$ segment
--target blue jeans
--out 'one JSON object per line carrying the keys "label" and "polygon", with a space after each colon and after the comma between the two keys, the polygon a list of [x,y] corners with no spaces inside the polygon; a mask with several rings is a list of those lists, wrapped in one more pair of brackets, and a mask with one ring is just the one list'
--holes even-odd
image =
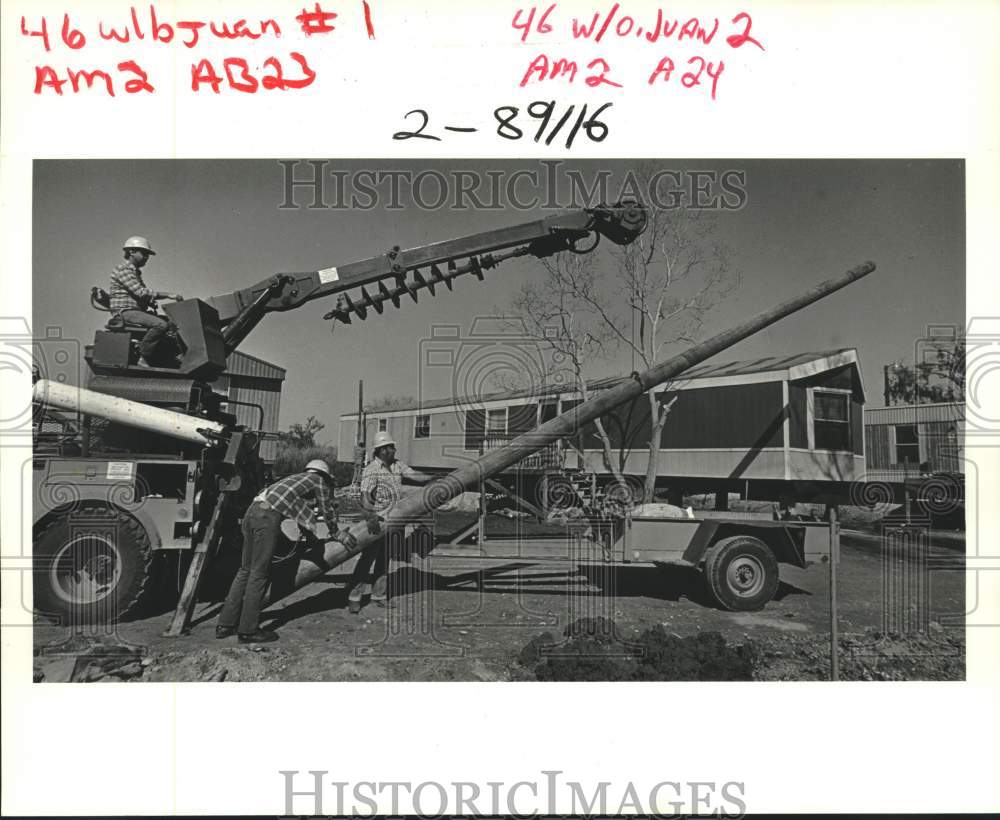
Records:
{"label": "blue jeans", "polygon": [[386,600],[388,596],[386,585],[386,577],[388,569],[388,537],[382,537],[381,543],[362,552],[358,559],[352,574],[350,591],[347,599],[354,601],[359,601],[367,594],[371,595],[373,600]]}
{"label": "blue jeans", "polygon": [[170,326],[168,320],[154,314],[135,309],[121,311],[121,318],[126,322],[148,328],[147,332],[139,344],[140,355],[148,362],[154,358],[158,347]]}
{"label": "blue jeans", "polygon": [[238,634],[250,634],[256,631],[259,625],[260,612],[269,575],[270,564],[280,531],[281,515],[275,511],[254,502],[249,507],[243,521],[243,549],[241,566],[232,583],[219,619],[219,626],[230,628],[237,627]]}

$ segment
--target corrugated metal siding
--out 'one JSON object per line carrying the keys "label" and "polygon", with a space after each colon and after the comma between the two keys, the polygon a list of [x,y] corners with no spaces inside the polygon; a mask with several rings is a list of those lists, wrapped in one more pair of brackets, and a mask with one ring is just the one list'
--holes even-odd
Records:
{"label": "corrugated metal siding", "polygon": [[865,412],[866,420],[866,425],[895,424],[910,424],[928,422],[951,422],[955,423],[965,420],[965,402],[953,403],[914,405],[903,405],[880,408],[867,408]]}
{"label": "corrugated metal siding", "polygon": [[886,425],[875,426],[866,424],[865,431],[866,453],[866,463],[869,470],[876,469],[888,469],[893,462],[892,445],[890,439],[890,428]]}
{"label": "corrugated metal siding", "polygon": [[[280,395],[285,373],[284,369],[243,353],[235,352],[227,359],[227,372],[218,378],[212,387],[217,391],[224,394],[233,401],[259,405],[263,410],[263,425],[260,412],[254,407],[234,404],[225,409],[235,415],[238,423],[251,428],[274,432],[278,431],[280,407]],[[277,441],[270,439],[262,443],[260,451],[262,459],[272,464],[277,454]]]}
{"label": "corrugated metal siding", "polygon": [[284,380],[286,373],[285,369],[244,353],[237,351],[229,355],[227,362],[227,373],[233,375],[259,378]]}
{"label": "corrugated metal siding", "polygon": [[339,427],[338,446],[338,462],[345,463],[353,463],[353,449],[356,443],[357,426],[357,422],[353,420],[341,418]]}
{"label": "corrugated metal siding", "polygon": [[921,457],[930,462],[932,470],[961,471],[957,445],[957,434],[953,429],[955,423],[947,420],[920,424],[918,428],[918,435],[921,441],[922,448]]}
{"label": "corrugated metal siding", "polygon": [[[260,405],[263,409],[263,430],[278,432],[280,404],[280,381],[258,379],[245,381],[238,376],[232,376],[228,398],[238,401]],[[228,411],[235,413],[239,422],[255,429],[260,422],[260,414],[256,408],[233,404]],[[277,442],[270,438],[261,445],[261,457],[270,464],[276,458]]]}
{"label": "corrugated metal siding", "polygon": [[924,405],[906,405],[866,410],[865,427],[867,466],[869,480],[900,481],[920,474],[917,464],[899,464],[896,449],[896,427],[916,426],[919,449],[919,462],[928,464],[931,471],[961,471],[960,450],[964,420],[964,403],[943,403]]}

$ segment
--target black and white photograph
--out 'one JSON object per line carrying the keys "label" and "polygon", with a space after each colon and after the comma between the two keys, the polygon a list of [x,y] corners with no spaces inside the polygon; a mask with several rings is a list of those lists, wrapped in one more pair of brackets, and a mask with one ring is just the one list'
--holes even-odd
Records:
{"label": "black and white photograph", "polygon": [[398,0],[149,0],[5,0],[0,6],[0,727],[0,816],[747,816],[753,814],[997,813],[1000,763],[1000,515],[1000,303],[993,285],[999,252],[998,2],[661,4],[646,0],[455,4]]}
{"label": "black and white photograph", "polygon": [[47,329],[33,389],[34,674],[37,681],[603,681],[962,680],[965,676],[965,375],[964,164],[959,161],[267,161],[37,161],[34,170],[34,323]]}

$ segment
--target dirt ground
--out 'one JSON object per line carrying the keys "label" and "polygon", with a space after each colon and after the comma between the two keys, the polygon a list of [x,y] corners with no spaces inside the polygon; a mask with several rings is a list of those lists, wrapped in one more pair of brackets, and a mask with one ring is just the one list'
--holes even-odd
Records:
{"label": "dirt ground", "polygon": [[[731,646],[754,645],[755,680],[826,680],[829,674],[829,565],[801,569],[781,565],[782,582],[775,599],[758,613],[724,612],[709,602],[696,570],[639,566],[610,568],[555,561],[477,558],[474,544],[467,556],[434,554],[393,563],[389,580],[394,599],[389,609],[368,604],[359,615],[348,614],[346,600],[350,563],[267,609],[261,624],[280,633],[279,641],[255,649],[213,637],[220,602],[199,602],[188,637],[162,638],[171,611],[133,617],[113,627],[73,635],[66,629],[38,619],[35,629],[35,680],[225,681],[535,680],[534,672],[517,659],[528,642],[545,632],[558,636],[580,618],[605,618],[614,622],[617,640],[628,641],[659,625],[670,635],[684,638],[717,631]],[[842,675],[854,679],[964,679],[964,547],[944,533],[916,560],[886,561],[879,540],[867,534],[844,532],[837,578]],[[106,658],[108,645],[121,656],[109,663],[100,659],[86,669],[86,651]]]}

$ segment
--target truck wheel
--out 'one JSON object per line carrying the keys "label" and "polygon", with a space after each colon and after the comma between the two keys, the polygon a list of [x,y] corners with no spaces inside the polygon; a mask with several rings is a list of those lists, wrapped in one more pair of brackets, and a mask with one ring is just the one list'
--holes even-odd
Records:
{"label": "truck wheel", "polygon": [[712,597],[722,608],[733,611],[758,611],[773,598],[779,583],[779,572],[777,560],[769,547],[757,538],[741,535],[720,540],[709,549],[706,555],[703,573],[706,585]]}
{"label": "truck wheel", "polygon": [[34,594],[36,611],[61,616],[64,623],[114,622],[138,603],[150,580],[152,552],[149,537],[144,527],[132,516],[105,505],[85,505],[80,509],[58,516],[36,535],[34,547]]}

